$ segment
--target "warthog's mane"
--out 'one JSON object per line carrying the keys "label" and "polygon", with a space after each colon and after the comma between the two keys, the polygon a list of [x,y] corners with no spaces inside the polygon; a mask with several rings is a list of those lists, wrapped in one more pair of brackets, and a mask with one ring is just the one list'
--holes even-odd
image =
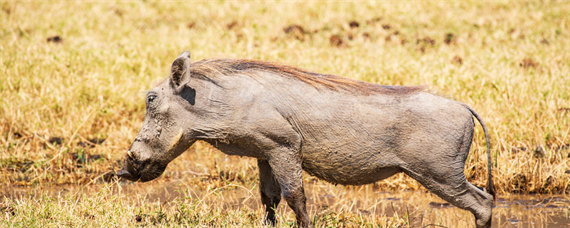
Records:
{"label": "warthog's mane", "polygon": [[363,94],[409,94],[422,91],[424,87],[418,86],[385,86],[328,74],[320,74],[306,71],[302,69],[290,66],[274,63],[255,60],[233,59],[204,59],[191,64],[190,69],[191,75],[201,77],[214,82],[221,74],[226,76],[236,74],[244,74],[253,77],[260,71],[270,72],[287,77],[302,81],[318,89],[323,87],[331,90],[352,92]]}

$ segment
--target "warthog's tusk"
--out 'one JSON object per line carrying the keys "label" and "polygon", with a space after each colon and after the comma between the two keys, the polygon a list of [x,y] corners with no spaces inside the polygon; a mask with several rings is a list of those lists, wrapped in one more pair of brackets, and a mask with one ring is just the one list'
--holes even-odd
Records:
{"label": "warthog's tusk", "polygon": [[127,152],[128,157],[133,158],[132,152],[129,150]]}

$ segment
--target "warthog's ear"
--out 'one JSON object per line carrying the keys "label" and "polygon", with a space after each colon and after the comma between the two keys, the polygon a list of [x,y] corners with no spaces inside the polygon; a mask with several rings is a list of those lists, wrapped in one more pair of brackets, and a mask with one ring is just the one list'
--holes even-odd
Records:
{"label": "warthog's ear", "polygon": [[171,67],[171,71],[170,78],[171,85],[178,93],[182,91],[190,80],[190,52],[184,51],[175,59]]}

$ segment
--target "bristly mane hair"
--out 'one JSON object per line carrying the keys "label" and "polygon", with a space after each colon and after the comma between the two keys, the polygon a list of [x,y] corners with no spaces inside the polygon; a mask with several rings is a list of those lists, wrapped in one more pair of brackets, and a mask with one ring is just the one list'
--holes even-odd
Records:
{"label": "bristly mane hair", "polygon": [[285,65],[274,63],[254,60],[234,59],[205,59],[190,64],[190,71],[191,75],[203,78],[214,82],[217,74],[229,75],[238,73],[253,76],[254,71],[264,71],[274,73],[302,81],[316,88],[323,87],[338,91],[343,90],[349,92],[353,92],[367,95],[372,94],[409,94],[421,91],[425,88],[418,86],[387,86],[370,83],[328,74],[320,74],[306,71],[302,69]]}

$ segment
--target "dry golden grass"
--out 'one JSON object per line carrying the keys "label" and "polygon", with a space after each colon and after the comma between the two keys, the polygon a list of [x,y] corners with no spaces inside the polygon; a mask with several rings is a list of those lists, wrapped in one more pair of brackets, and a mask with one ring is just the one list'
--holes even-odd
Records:
{"label": "dry golden grass", "polygon": [[[260,200],[257,180],[249,171],[255,172],[256,161],[214,153],[210,149],[198,147],[183,155],[176,163],[179,170],[169,172],[167,176],[154,181],[145,183],[115,182],[92,185],[75,185],[47,186],[0,188],[0,192],[8,192],[4,199],[0,199],[0,226],[18,227],[61,226],[84,227],[118,226],[123,227],[145,226],[192,227],[241,227],[262,226],[263,209]],[[331,185],[306,176],[307,209],[310,217],[318,227],[474,227],[473,215],[467,211],[452,207],[434,195],[420,191],[385,191],[377,185],[354,186],[348,187]],[[570,197],[535,197],[516,197],[514,201],[509,197],[502,196],[497,202],[494,212],[494,227],[544,227],[564,226],[570,224]],[[277,209],[278,227],[288,227],[295,224],[295,215],[283,201]],[[212,167],[206,167],[193,161],[210,158],[216,165]],[[236,166],[245,168],[236,173]]]}
{"label": "dry golden grass", "polygon": [[[335,2],[223,2],[219,1],[183,2],[128,1],[124,2],[26,1],[0,1],[0,164],[0,186],[7,188],[20,185],[33,186],[100,183],[108,180],[140,127],[144,113],[143,93],[168,75],[169,64],[183,50],[190,50],[194,59],[221,57],[260,59],[297,66],[312,71],[339,75],[387,85],[427,85],[431,91],[469,104],[482,116],[490,130],[493,156],[495,186],[499,193],[562,193],[570,191],[570,133],[570,1],[476,1],[456,2],[441,1]],[[248,158],[231,159],[203,144],[199,144],[171,164],[162,178],[166,180],[184,180],[189,189],[222,187],[225,182],[254,189],[258,178],[255,162]],[[480,187],[487,184],[483,131],[478,127],[465,171],[469,180]],[[376,190],[423,189],[417,182],[402,174],[365,188]],[[135,210],[125,198],[108,204],[124,211]],[[306,181],[330,189],[350,189],[355,187],[331,186],[306,175]],[[397,226],[405,221],[394,217],[373,223]],[[107,224],[124,224],[120,214]],[[21,203],[30,207],[42,203],[30,200]],[[102,144],[88,144],[88,140],[106,139]],[[244,216],[235,210],[226,216]],[[58,204],[50,209],[62,209],[69,206]],[[86,199],[109,199],[105,195]],[[344,213],[331,210],[338,217]],[[79,204],[88,205],[82,198]],[[237,223],[246,221],[234,218]]]}

